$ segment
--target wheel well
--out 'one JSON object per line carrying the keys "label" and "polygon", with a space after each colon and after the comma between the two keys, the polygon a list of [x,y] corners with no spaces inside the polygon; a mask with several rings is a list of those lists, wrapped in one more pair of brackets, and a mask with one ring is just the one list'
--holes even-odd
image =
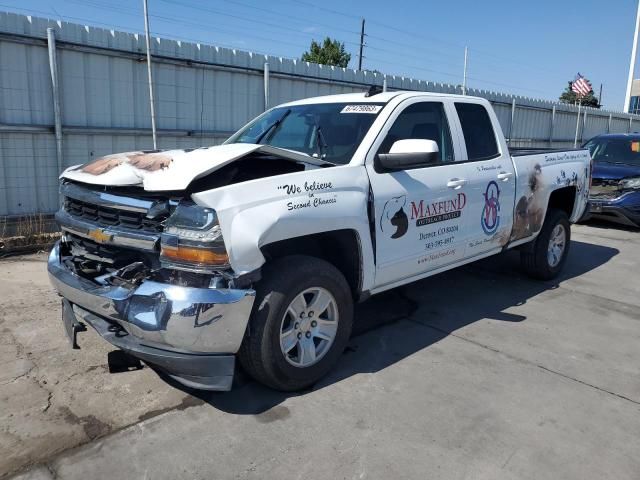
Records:
{"label": "wheel well", "polygon": [[359,237],[355,230],[338,230],[302,236],[271,243],[262,247],[261,252],[267,261],[286,256],[296,254],[313,256],[325,260],[337,268],[344,276],[351,288],[353,297],[358,299],[361,289],[362,282],[361,267],[361,253]]}
{"label": "wheel well", "polygon": [[553,191],[550,196],[548,205],[548,209],[557,209],[565,211],[568,217],[572,215],[574,208],[577,188],[574,186],[567,186]]}

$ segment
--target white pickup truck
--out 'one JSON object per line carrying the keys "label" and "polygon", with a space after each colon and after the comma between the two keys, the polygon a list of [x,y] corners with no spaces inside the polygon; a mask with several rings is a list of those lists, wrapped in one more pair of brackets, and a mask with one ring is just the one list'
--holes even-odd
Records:
{"label": "white pickup truck", "polygon": [[556,277],[566,261],[570,243],[570,224],[582,216],[588,197],[591,164],[588,150],[544,151],[511,155],[494,112],[486,100],[472,97],[412,92],[371,92],[311,98],[274,107],[243,127],[222,145],[196,149],[114,154],[66,170],[61,176],[62,207],[56,216],[64,235],[51,252],[48,265],[51,281],[62,297],[63,322],[74,348],[86,322],[110,343],[188,386],[212,390],[231,389],[236,357],[251,376],[274,389],[293,390],[308,387],[328,372],[338,360],[351,334],[354,303],[378,293],[518,246],[525,272],[540,279]]}

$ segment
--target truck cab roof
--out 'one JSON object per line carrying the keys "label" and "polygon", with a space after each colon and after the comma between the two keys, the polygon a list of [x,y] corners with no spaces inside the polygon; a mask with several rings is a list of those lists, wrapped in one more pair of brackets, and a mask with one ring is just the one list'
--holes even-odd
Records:
{"label": "truck cab roof", "polygon": [[367,96],[365,92],[332,95],[313,97],[295,101],[279,105],[281,107],[322,103],[364,103],[385,104],[398,97],[405,99],[417,97],[432,97],[436,98],[451,97],[469,100],[486,100],[479,97],[467,96],[464,95],[414,91],[398,91],[388,92],[389,91]]}

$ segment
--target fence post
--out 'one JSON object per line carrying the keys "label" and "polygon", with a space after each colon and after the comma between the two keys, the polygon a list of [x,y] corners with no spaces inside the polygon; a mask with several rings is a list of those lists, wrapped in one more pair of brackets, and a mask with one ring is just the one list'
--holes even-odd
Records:
{"label": "fence post", "polygon": [[508,144],[511,144],[513,130],[515,118],[516,104],[516,100],[514,99],[516,98],[512,99],[511,114],[509,129]]}
{"label": "fence post", "polygon": [[552,108],[551,122],[550,126],[549,141],[549,147],[552,148],[553,146],[553,140],[554,132],[556,117],[556,108],[555,104]]}
{"label": "fence post", "polygon": [[269,63],[265,61],[264,66],[264,111],[268,110],[269,106]]}
{"label": "fence post", "polygon": [[383,77],[383,92],[387,92],[387,79],[385,74]]}
{"label": "fence post", "polygon": [[58,174],[62,173],[63,159],[63,145],[61,113],[59,90],[59,85],[56,49],[55,30],[52,28],[47,28],[47,39],[49,63],[52,86],[52,93],[54,116],[54,128],[56,143],[56,157]]}
{"label": "fence post", "polygon": [[612,114],[609,114],[607,129],[607,133],[611,133],[612,118]]}
{"label": "fence post", "polygon": [[580,136],[580,143],[582,144],[584,140],[584,135],[586,128],[587,115],[587,111],[585,108],[583,116],[582,128]]}
{"label": "fence post", "polygon": [[628,133],[632,133],[632,127],[633,117],[630,116],[629,119],[629,126]]}

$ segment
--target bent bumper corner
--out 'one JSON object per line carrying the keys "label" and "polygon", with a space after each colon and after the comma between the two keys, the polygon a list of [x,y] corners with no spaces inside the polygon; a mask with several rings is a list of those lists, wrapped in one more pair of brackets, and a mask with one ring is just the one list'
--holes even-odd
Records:
{"label": "bent bumper corner", "polygon": [[48,270],[51,282],[66,302],[74,307],[65,309],[89,324],[106,340],[118,348],[163,371],[185,386],[208,390],[230,390],[232,382],[235,364],[235,355],[242,342],[255,296],[255,290],[191,288],[146,280],[136,287],[128,288],[121,286],[101,285],[77,275],[64,265],[60,256],[61,246],[57,242],[48,259]]}
{"label": "bent bumper corner", "polygon": [[589,218],[605,220],[632,227],[640,227],[640,206],[636,207],[632,209],[612,202],[598,201],[590,201]]}
{"label": "bent bumper corner", "polygon": [[147,346],[130,335],[124,335],[110,328],[112,324],[91,313],[77,309],[81,318],[89,324],[107,341],[116,347],[154,367],[162,371],[178,382],[188,387],[205,390],[227,391],[231,389],[235,367],[235,354],[196,354],[184,353]]}

